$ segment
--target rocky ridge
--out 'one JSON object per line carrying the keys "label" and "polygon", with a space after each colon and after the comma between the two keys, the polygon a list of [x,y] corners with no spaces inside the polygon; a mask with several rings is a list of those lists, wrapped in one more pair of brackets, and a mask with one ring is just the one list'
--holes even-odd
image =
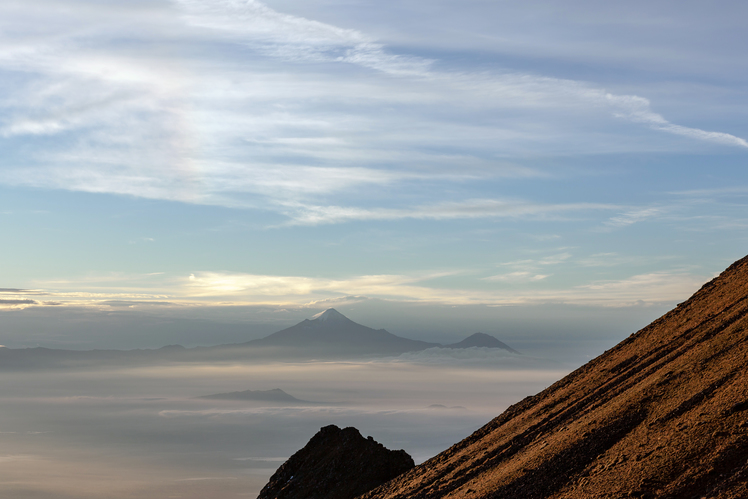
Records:
{"label": "rocky ridge", "polygon": [[404,450],[389,450],[371,437],[364,438],[357,429],[350,427],[341,429],[333,424],[322,428],[308,443],[305,447],[293,455],[279,468],[259,494],[257,499],[352,499],[375,488],[414,467],[414,461]]}

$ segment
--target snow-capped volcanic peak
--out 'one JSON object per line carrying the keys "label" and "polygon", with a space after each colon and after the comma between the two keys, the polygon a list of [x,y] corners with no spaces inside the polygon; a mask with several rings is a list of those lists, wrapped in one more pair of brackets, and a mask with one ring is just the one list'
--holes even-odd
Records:
{"label": "snow-capped volcanic peak", "polygon": [[321,322],[326,322],[342,320],[348,320],[346,317],[334,309],[331,308],[324,311],[313,316],[311,320],[318,320]]}

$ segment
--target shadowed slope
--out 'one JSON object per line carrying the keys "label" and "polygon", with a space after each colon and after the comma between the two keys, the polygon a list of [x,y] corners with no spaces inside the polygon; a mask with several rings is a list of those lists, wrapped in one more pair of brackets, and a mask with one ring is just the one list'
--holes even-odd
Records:
{"label": "shadowed slope", "polygon": [[748,498],[748,330],[748,256],[733,265],[675,309],[537,395],[524,399],[469,437],[402,476],[361,497],[374,499],[463,497],[474,498],[590,498],[595,497]]}

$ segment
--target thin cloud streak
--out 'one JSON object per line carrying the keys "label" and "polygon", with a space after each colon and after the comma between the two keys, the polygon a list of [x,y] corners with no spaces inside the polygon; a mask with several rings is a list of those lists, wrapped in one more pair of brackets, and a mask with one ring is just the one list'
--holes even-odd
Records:
{"label": "thin cloud streak", "polygon": [[606,226],[612,228],[619,228],[624,227],[655,218],[662,215],[667,212],[667,209],[660,207],[650,207],[648,208],[641,208],[628,211],[618,216],[613,217],[604,223]]}
{"label": "thin cloud streak", "polygon": [[653,129],[702,141],[731,146],[748,148],[748,141],[739,137],[726,133],[706,131],[700,129],[687,127],[671,123],[661,115],[651,111],[651,104],[648,99],[632,95],[620,95],[606,94],[605,98],[610,101],[614,108],[620,110],[613,113],[617,117],[624,118],[636,123],[642,123],[647,124]]}
{"label": "thin cloud streak", "polygon": [[291,210],[285,213],[293,220],[286,225],[315,225],[348,222],[358,220],[391,220],[416,219],[445,220],[483,218],[507,218],[556,220],[563,219],[564,214],[578,212],[605,211],[619,209],[621,206],[593,203],[547,204],[529,202],[518,200],[475,199],[458,202],[451,202],[408,209],[367,209],[351,207],[330,206],[290,205]]}

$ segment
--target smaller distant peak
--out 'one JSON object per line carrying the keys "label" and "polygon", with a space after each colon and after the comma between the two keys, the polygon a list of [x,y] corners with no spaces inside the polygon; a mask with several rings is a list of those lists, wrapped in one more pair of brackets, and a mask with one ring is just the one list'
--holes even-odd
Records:
{"label": "smaller distant peak", "polygon": [[159,350],[183,350],[187,349],[183,346],[178,344],[174,344],[170,345],[167,345],[159,348]]}
{"label": "smaller distant peak", "polygon": [[325,322],[328,321],[332,321],[336,320],[347,319],[344,315],[340,313],[333,308],[330,308],[326,310],[313,316],[311,320],[317,320]]}

